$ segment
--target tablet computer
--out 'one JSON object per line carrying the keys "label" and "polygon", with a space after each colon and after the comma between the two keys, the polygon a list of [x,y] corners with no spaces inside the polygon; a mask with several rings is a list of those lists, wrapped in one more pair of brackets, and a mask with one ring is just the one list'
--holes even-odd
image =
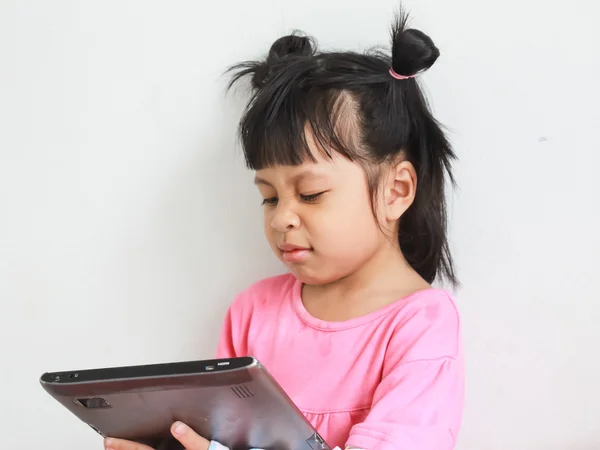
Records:
{"label": "tablet computer", "polygon": [[253,357],[208,360],[44,373],[39,382],[49,394],[100,435],[132,440],[156,448],[169,448],[171,439],[170,428],[172,423],[179,420],[187,424],[203,437],[217,441],[231,449],[326,450],[330,448],[264,367]]}

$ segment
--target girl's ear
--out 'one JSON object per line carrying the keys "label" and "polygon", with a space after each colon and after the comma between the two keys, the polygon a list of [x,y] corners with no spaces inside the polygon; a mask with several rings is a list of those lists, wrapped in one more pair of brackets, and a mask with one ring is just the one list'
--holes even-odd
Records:
{"label": "girl's ear", "polygon": [[417,181],[416,171],[412,163],[403,159],[391,165],[388,175],[384,196],[386,219],[390,222],[397,221],[412,204],[416,195]]}

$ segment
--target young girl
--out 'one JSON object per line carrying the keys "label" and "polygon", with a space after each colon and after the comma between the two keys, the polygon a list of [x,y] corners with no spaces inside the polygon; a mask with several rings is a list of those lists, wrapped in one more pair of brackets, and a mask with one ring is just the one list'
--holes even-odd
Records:
{"label": "young girl", "polygon": [[[429,286],[438,277],[457,283],[447,240],[444,188],[454,155],[447,140],[427,106],[417,81],[419,74],[431,67],[440,54],[430,38],[420,31],[406,28],[406,15],[400,14],[392,28],[392,53],[317,52],[311,39],[294,34],[275,41],[265,61],[238,64],[232,83],[250,75],[254,92],[241,121],[240,132],[247,165],[256,172],[255,183],[263,198],[265,235],[274,253],[287,265],[291,273],[257,282],[239,295],[228,310],[218,349],[218,357],[254,356],[264,364],[330,446],[376,450],[443,450],[455,447],[463,409],[464,375],[459,316],[451,294]],[[173,424],[172,433],[189,450],[218,448],[180,422]],[[149,449],[130,442],[107,438],[106,448],[117,450]]]}

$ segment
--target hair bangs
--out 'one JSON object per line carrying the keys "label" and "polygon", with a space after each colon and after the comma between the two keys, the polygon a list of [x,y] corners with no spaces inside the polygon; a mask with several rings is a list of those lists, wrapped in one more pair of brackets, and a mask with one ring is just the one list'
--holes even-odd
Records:
{"label": "hair bangs", "polygon": [[[358,128],[355,123],[357,115],[350,112],[354,109],[353,100],[346,92],[336,89],[311,86],[306,83],[294,83],[294,73],[291,69],[289,74],[279,73],[280,82],[268,86],[256,92],[252,99],[240,124],[240,136],[247,167],[254,170],[280,165],[298,165],[308,162],[315,162],[315,151],[328,158],[333,158],[334,151],[351,160],[358,158]],[[305,76],[310,80],[310,73]]]}

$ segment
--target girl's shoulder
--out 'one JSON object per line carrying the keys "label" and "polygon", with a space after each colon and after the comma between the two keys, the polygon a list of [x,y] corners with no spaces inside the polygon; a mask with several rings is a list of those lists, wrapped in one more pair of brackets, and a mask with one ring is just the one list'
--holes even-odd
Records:
{"label": "girl's shoulder", "polygon": [[291,295],[297,286],[298,280],[290,273],[287,273],[262,279],[251,284],[236,296],[230,308],[233,309],[253,309],[269,303],[273,300],[280,301],[286,297]]}
{"label": "girl's shoulder", "polygon": [[249,285],[248,287],[238,294],[238,297],[249,297],[258,296],[261,298],[281,295],[289,293],[293,290],[297,283],[297,279],[290,273],[285,273],[279,275],[268,277],[255,282]]}
{"label": "girl's shoulder", "polygon": [[460,359],[462,354],[461,319],[454,295],[449,291],[442,289],[430,288],[413,294],[396,303],[397,311],[394,317],[391,336],[397,354],[401,354],[404,361],[420,361],[435,360],[441,357],[448,357],[454,359]]}

